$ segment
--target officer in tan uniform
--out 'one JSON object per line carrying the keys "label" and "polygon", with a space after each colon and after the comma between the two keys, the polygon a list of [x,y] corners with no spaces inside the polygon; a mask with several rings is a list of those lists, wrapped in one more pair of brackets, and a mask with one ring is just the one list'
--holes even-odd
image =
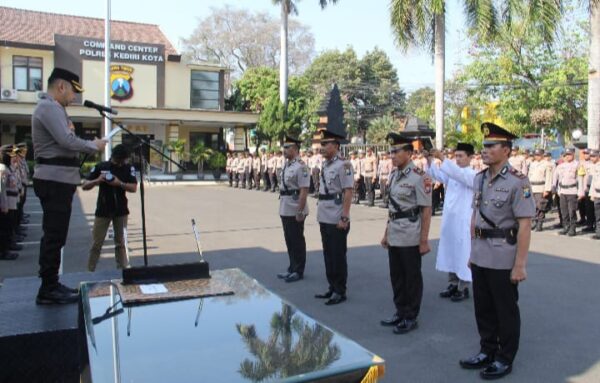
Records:
{"label": "officer in tan uniform", "polygon": [[227,154],[226,167],[226,173],[228,177],[229,183],[229,187],[232,187],[233,185],[233,178],[232,165],[234,161],[234,158],[233,158],[231,153],[228,152]]}
{"label": "officer in tan uniform", "polygon": [[566,148],[562,163],[556,167],[553,178],[553,188],[557,191],[560,201],[560,206],[563,223],[563,229],[559,234],[563,235],[576,236],[577,208],[577,200],[584,198],[583,175],[579,175],[579,162],[574,160],[574,156],[575,152],[574,148]]}
{"label": "officer in tan uniform", "polygon": [[261,158],[258,154],[254,156],[252,163],[252,171],[254,183],[254,187],[256,191],[260,190],[260,184],[262,176],[261,170],[261,166],[262,160]]}
{"label": "officer in tan uniform", "polygon": [[421,270],[422,257],[430,251],[428,239],[431,217],[431,204],[432,180],[410,160],[414,150],[412,144],[413,138],[403,136],[396,133],[390,133],[387,138],[391,146],[390,150],[394,167],[389,180],[389,211],[387,224],[381,243],[384,248],[388,250],[390,275],[396,312],[392,317],[381,321],[382,326],[394,326],[394,333],[399,334],[410,332],[418,327],[417,319],[420,309],[423,292],[423,280]]}
{"label": "officer in tan uniform", "polygon": [[14,260],[18,258],[18,253],[12,252],[10,248],[12,243],[13,233],[9,211],[8,197],[7,193],[9,182],[11,157],[13,150],[12,144],[10,145],[5,145],[0,148],[0,155],[2,156],[2,160],[0,164],[0,260]]}
{"label": "officer in tan uniform", "polygon": [[524,156],[520,153],[519,148],[520,147],[516,146],[512,148],[511,155],[509,159],[509,162],[511,166],[519,171],[525,175],[527,171],[526,166],[526,160]]}
{"label": "officer in tan uniform", "polygon": [[373,148],[367,148],[367,153],[362,162],[361,175],[364,181],[364,186],[365,188],[368,206],[374,206],[375,191],[374,186],[377,176],[376,172],[377,168],[377,159],[373,152]]}
{"label": "officer in tan uniform", "polygon": [[350,207],[352,202],[353,184],[353,171],[351,162],[340,159],[339,151],[340,143],[346,138],[324,129],[320,134],[321,152],[323,156],[317,213],[317,219],[320,227],[328,286],[328,290],[324,293],[315,295],[316,298],[327,299],[325,305],[334,305],[346,301],[347,264],[347,238],[350,228]]}
{"label": "officer in tan uniform", "polygon": [[584,191],[584,197],[578,201],[578,208],[580,215],[580,219],[577,225],[586,225],[581,231],[585,233],[595,232],[595,220],[594,207],[589,194],[590,184],[587,182],[592,180],[585,176],[591,172],[591,168],[593,167],[593,163],[591,159],[591,149],[584,149],[583,152],[584,157],[579,170],[579,174],[583,175],[585,182],[583,183]]}
{"label": "officer in tan uniform", "polygon": [[380,207],[388,209],[389,201],[388,185],[389,177],[393,169],[392,161],[388,153],[383,153],[382,158],[379,164],[379,170],[378,175],[379,179],[380,189],[382,200],[382,204]]}
{"label": "officer in tan uniform", "polygon": [[278,189],[279,190],[281,190],[281,178],[282,170],[284,165],[285,159],[282,152],[282,149],[278,149],[276,153],[275,160],[275,172],[277,181]]}
{"label": "officer in tan uniform", "polygon": [[308,214],[307,197],[310,184],[310,172],[307,165],[297,154],[302,141],[286,135],[284,143],[284,154],[286,161],[282,169],[280,195],[280,205],[279,212],[282,222],[285,240],[289,257],[289,265],[286,272],[278,274],[278,277],[288,282],[294,282],[303,279],[306,260],[306,244],[304,234],[304,225],[305,219]]}
{"label": "officer in tan uniform", "polygon": [[508,161],[511,149],[512,141],[516,136],[492,123],[483,123],[484,141],[483,161],[490,168],[477,174],[474,181],[473,215],[471,224],[473,240],[472,241],[470,263],[473,280],[475,314],[480,340],[480,351],[476,356],[459,361],[462,367],[468,369],[483,369],[479,375],[485,379],[494,379],[503,377],[512,371],[512,364],[518,351],[520,334],[520,316],[518,302],[518,284],[526,279],[526,265],[530,242],[532,217],[535,217],[535,204],[527,176],[512,167]]}
{"label": "officer in tan uniform", "polygon": [[350,156],[350,162],[352,166],[353,170],[353,203],[358,204],[360,200],[361,190],[362,168],[362,160],[357,156],[359,155],[358,151],[353,151]]}
{"label": "officer in tan uniform", "polygon": [[270,150],[269,157],[269,158],[267,162],[267,170],[269,177],[270,191],[274,193],[277,189],[277,178],[275,169],[277,160],[274,152]]}
{"label": "officer in tan uniform", "polygon": [[585,175],[588,182],[585,183],[590,185],[589,190],[589,195],[594,206],[595,228],[595,233],[592,238],[595,239],[600,239],[600,151],[596,150],[590,150],[590,158],[592,163],[589,174]]}
{"label": "officer in tan uniform", "polygon": [[543,157],[544,152],[540,149],[535,149],[534,156],[529,166],[529,178],[533,195],[536,205],[536,214],[534,222],[535,231],[542,231],[546,213],[549,209],[550,199],[552,188],[552,176],[553,178],[552,168],[549,164]]}

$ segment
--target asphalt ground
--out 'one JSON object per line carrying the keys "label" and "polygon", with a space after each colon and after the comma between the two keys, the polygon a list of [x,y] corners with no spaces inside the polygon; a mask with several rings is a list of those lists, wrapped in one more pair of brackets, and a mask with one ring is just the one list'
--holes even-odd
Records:
{"label": "asphalt ground", "polygon": [[[460,369],[458,360],[479,351],[472,299],[456,303],[438,297],[438,292],[446,287],[447,276],[434,268],[441,217],[434,216],[430,235],[432,252],[423,258],[424,293],[418,331],[396,336],[391,329],[379,326],[379,320],[394,313],[387,254],[379,245],[386,221],[386,210],[353,205],[351,212],[351,228],[348,240],[348,301],[338,306],[326,306],[312,295],[327,288],[314,198],[309,199],[310,212],[305,229],[308,254],[304,281],[289,284],[277,279],[275,274],[287,268],[287,257],[278,210],[278,200],[275,194],[216,186],[166,186],[148,185],[146,189],[146,209],[149,264],[188,262],[199,258],[191,224],[192,217],[196,220],[201,236],[202,250],[212,269],[238,267],[307,314],[357,342],[386,360],[385,382],[479,382],[478,372]],[[528,266],[528,279],[519,287],[522,324],[520,349],[511,374],[502,380],[508,382],[600,382],[600,311],[598,304],[600,293],[600,243],[585,235],[570,238],[558,235],[554,229],[533,234]],[[97,191],[78,191],[74,200],[69,236],[64,255],[64,273],[85,271]],[[30,188],[26,210],[31,215],[28,234],[18,260],[0,262],[0,278],[36,275],[41,223],[41,209]],[[139,193],[130,197],[129,242],[131,262],[135,265],[143,264]],[[107,239],[98,270],[112,270],[115,266],[112,244]]]}

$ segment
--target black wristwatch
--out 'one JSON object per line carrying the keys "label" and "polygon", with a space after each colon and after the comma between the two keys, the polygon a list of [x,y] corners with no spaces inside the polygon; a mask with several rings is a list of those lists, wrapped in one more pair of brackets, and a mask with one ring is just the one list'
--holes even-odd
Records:
{"label": "black wristwatch", "polygon": [[346,223],[350,221],[349,217],[345,216],[341,216],[341,221],[345,223]]}

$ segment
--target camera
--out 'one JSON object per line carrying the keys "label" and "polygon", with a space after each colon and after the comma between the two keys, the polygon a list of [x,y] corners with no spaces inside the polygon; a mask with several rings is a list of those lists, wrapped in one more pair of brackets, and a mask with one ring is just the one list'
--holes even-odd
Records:
{"label": "camera", "polygon": [[104,177],[106,181],[111,182],[114,178],[114,177],[110,171],[102,171],[102,174],[104,174]]}

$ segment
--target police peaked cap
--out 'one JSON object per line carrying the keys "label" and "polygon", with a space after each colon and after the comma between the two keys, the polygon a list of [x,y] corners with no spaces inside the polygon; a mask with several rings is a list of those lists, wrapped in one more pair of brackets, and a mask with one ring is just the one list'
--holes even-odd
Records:
{"label": "police peaked cap", "polygon": [[[489,122],[484,122],[481,126],[482,133],[484,134],[484,145],[491,145],[504,142],[511,142],[518,137],[501,127],[493,123]],[[518,146],[514,148],[518,150]]]}
{"label": "police peaked cap", "polygon": [[47,82],[50,83],[57,79],[61,79],[71,83],[75,92],[77,93],[81,93],[84,91],[80,83],[80,79],[78,75],[68,70],[61,68],[56,67],[52,72]]}
{"label": "police peaked cap", "polygon": [[386,141],[390,144],[392,150],[397,149],[414,151],[413,143],[414,139],[411,137],[405,136],[399,133],[390,132],[386,137]]}

